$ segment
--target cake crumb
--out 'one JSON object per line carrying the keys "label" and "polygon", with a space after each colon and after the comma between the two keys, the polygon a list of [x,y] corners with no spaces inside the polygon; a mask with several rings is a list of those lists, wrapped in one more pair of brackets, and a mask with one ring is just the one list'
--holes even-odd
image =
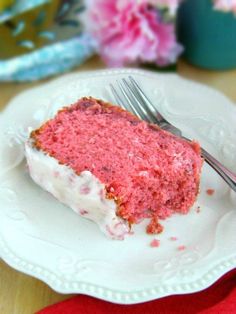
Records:
{"label": "cake crumb", "polygon": [[157,218],[153,218],[147,226],[146,229],[147,234],[157,234],[161,233],[164,229],[164,227],[159,223]]}
{"label": "cake crumb", "polygon": [[88,211],[84,209],[80,209],[79,212],[82,216],[88,214]]}
{"label": "cake crumb", "polygon": [[186,247],[185,245],[181,245],[177,247],[178,251],[183,251],[187,248]]}
{"label": "cake crumb", "polygon": [[200,206],[197,206],[196,211],[196,213],[200,213],[201,209]]}
{"label": "cake crumb", "polygon": [[209,196],[212,196],[215,192],[215,190],[213,189],[207,189],[206,192]]}
{"label": "cake crumb", "polygon": [[159,247],[160,245],[160,241],[156,239],[154,239],[150,242],[150,246],[153,247]]}
{"label": "cake crumb", "polygon": [[172,235],[169,239],[172,241],[177,241],[177,237],[173,236]]}

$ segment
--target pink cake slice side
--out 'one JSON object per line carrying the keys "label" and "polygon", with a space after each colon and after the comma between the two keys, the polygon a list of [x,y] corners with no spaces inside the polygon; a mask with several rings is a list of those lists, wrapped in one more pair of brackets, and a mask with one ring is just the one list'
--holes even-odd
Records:
{"label": "pink cake slice side", "polygon": [[190,143],[139,119],[130,113],[118,107],[90,97],[81,99],[76,103],[59,111],[55,117],[31,133],[30,141],[33,149],[41,152],[57,160],[58,164],[68,167],[78,176],[85,171],[90,172],[104,187],[107,200],[112,200],[116,205],[116,216],[130,224],[139,222],[145,218],[151,218],[153,222],[167,217],[176,212],[186,214],[195,201],[198,194],[202,162],[199,145],[194,142]]}

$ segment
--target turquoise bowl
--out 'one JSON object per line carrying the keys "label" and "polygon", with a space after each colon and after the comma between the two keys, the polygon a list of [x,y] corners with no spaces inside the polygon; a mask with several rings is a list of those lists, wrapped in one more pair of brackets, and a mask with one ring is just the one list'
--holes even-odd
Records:
{"label": "turquoise bowl", "polygon": [[209,0],[184,0],[178,11],[177,18],[177,34],[179,42],[184,46],[184,52],[183,57],[192,64],[200,67],[215,70],[223,70],[236,68],[236,16],[232,13],[227,13],[214,10],[213,5],[213,1]]}

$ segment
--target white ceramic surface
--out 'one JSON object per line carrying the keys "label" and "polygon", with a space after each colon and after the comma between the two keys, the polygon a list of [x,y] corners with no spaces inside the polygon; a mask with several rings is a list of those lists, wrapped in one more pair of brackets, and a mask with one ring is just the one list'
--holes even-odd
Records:
{"label": "white ceramic surface", "polygon": [[[165,229],[163,233],[157,237],[160,241],[160,248],[150,248],[150,241],[156,237],[145,234],[146,221],[134,227],[134,234],[123,241],[110,240],[101,233],[95,224],[78,216],[71,210],[57,201],[50,195],[41,189],[32,181],[27,173],[23,149],[23,143],[28,133],[28,128],[34,128],[50,117],[61,107],[73,102],[80,97],[89,95],[111,101],[112,97],[107,84],[129,74],[134,76],[163,114],[183,130],[185,135],[199,140],[201,144],[226,165],[233,170],[236,164],[236,107],[224,95],[203,85],[191,82],[173,74],[158,74],[136,70],[123,69],[70,74],[27,91],[14,98],[0,115],[0,256],[11,266],[44,281],[57,291],[64,293],[82,293],[118,303],[129,304],[142,302],[168,295],[188,293],[201,290],[209,286],[225,273],[236,266],[236,194],[231,191],[216,173],[205,164],[203,168],[201,183],[201,192],[197,202],[186,216],[176,215],[163,222]],[[214,196],[208,196],[205,191],[209,188],[215,189]],[[186,246],[185,251],[177,250],[180,245]],[[177,237],[176,242],[169,239],[173,236]],[[196,212],[199,205],[200,213]]]}

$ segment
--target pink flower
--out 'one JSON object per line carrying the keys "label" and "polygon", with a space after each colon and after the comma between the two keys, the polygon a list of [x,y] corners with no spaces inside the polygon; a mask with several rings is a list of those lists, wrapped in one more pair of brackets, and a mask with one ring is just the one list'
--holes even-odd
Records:
{"label": "pink flower", "polygon": [[235,13],[236,13],[236,0],[214,0],[214,7],[215,9],[228,12],[231,11]]}
{"label": "pink flower", "polygon": [[164,65],[175,62],[182,49],[176,41],[174,26],[172,23],[165,23],[161,20],[161,16],[155,8],[149,4],[149,1],[145,0],[138,1],[136,0],[95,0],[89,8],[89,22],[91,31],[98,43],[98,48],[102,57],[109,66],[122,66],[128,64],[139,62],[154,62],[160,65]]}

